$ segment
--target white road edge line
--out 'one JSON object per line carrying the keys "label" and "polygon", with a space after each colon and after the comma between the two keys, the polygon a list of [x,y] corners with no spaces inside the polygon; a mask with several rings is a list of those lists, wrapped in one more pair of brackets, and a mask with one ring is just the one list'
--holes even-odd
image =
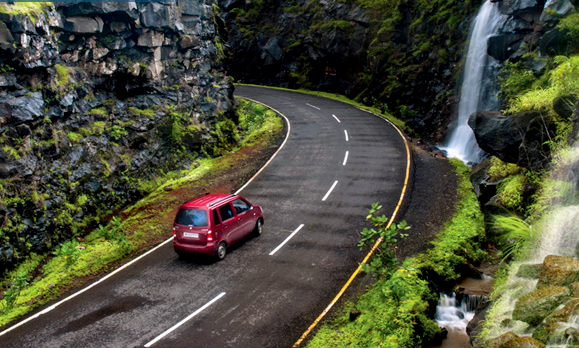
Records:
{"label": "white road edge line", "polygon": [[345,135],[345,139],[347,143],[349,140],[349,138],[347,130],[344,130]]}
{"label": "white road edge line", "polygon": [[[63,303],[68,301],[85,292],[116,274],[150,254],[173,240],[172,235],[171,237],[150,250],[117,269],[96,282],[60,301],[10,327],[0,333],[1,336],[37,318],[41,315],[48,313]],[[244,99],[261,104],[271,109],[285,119],[287,127],[286,137],[278,149],[270,158],[263,167],[238,190],[234,194],[238,194],[247,186],[265,169],[281,150],[288,140],[291,130],[291,125],[288,118],[283,114],[275,109],[255,100],[248,98],[242,98]]]}
{"label": "white road edge line", "polygon": [[280,249],[295,235],[304,227],[304,224],[301,224],[297,229],[292,232],[284,241],[269,254],[271,256],[273,255]]}
{"label": "white road edge line", "polygon": [[166,244],[172,241],[174,237],[171,237],[147,252],[143,254],[129,262],[102,278],[96,282],[77,292],[55,304],[50,306],[34,315],[1,332],[0,331],[0,336],[1,336],[25,324],[32,320],[37,318],[41,315],[45,314],[49,312],[65,302],[66,302],[85,292],[123,270],[138,261],[155,251]]}
{"label": "white road edge line", "polygon": [[320,110],[322,109],[318,107],[308,103],[306,103],[306,105],[316,109],[319,110]]}
{"label": "white road edge line", "polygon": [[342,165],[343,163],[343,166],[346,166],[348,159],[349,155],[349,151],[347,151],[346,150],[345,155]]}
{"label": "white road edge line", "polygon": [[150,347],[170,333],[172,332],[191,319],[199,314],[210,306],[217,301],[227,293],[222,292],[214,298],[203,306],[172,327],[167,330],[157,337],[151,341],[144,345],[144,347]]}
{"label": "white road edge line", "polygon": [[288,141],[291,131],[291,124],[288,118],[283,114],[277,110],[263,103],[253,99],[245,97],[237,97],[254,102],[262,105],[272,110],[279,115],[284,118],[287,126],[286,136],[284,140],[277,150],[263,166],[256,172],[254,176],[249,179],[244,185],[235,192],[236,195],[240,193],[244,189],[267,167],[282,149]]}
{"label": "white road edge line", "polygon": [[341,123],[340,119],[335,115],[333,113],[332,115],[336,120],[338,123]]}
{"label": "white road edge line", "polygon": [[337,180],[336,180],[326,194],[322,199],[322,201],[326,201],[327,199],[335,188],[337,186],[338,182]]}

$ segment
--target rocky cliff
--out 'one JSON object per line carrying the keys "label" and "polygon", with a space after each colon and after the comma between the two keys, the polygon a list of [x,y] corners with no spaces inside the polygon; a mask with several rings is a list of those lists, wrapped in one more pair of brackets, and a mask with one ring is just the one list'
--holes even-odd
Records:
{"label": "rocky cliff", "polygon": [[187,167],[200,156],[217,154],[235,126],[231,120],[233,112],[233,88],[224,69],[223,25],[216,12],[213,0],[188,1],[178,0],[169,2],[46,3],[25,7],[21,3],[0,5],[0,152],[0,270],[31,252],[39,252],[95,223],[99,219],[143,195],[141,184],[161,173]]}
{"label": "rocky cliff", "polygon": [[453,116],[456,99],[456,83],[461,71],[460,63],[472,18],[482,1],[425,1],[358,0],[354,1],[326,0],[322,1],[292,0],[219,0],[229,32],[229,43],[232,48],[231,75],[239,81],[295,88],[307,88],[343,94],[366,104],[386,110],[407,121],[409,126],[426,139],[437,141],[442,139],[446,125]]}

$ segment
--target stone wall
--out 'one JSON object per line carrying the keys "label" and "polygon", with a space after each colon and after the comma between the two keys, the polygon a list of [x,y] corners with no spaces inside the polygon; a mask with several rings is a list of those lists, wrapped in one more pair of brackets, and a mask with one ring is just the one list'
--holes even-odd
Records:
{"label": "stone wall", "polygon": [[[233,87],[225,71],[226,54],[222,44],[223,26],[215,11],[213,0],[190,1],[178,0],[173,2],[119,3],[59,3],[25,14],[0,13],[0,197],[0,270],[21,259],[29,252],[39,252],[95,223],[98,217],[108,214],[143,195],[138,183],[165,171],[185,168],[201,155],[219,152],[214,142],[215,125],[232,117],[234,108]],[[0,12],[10,12],[11,5],[4,5]]]}

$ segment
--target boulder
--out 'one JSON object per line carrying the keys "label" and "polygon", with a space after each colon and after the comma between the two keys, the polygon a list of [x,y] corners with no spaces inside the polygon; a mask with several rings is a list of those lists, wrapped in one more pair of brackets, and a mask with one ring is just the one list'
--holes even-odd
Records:
{"label": "boulder", "polygon": [[516,302],[515,307],[512,313],[512,319],[522,321],[534,326],[538,325],[545,318],[560,305],[567,301],[570,296],[570,291],[567,287],[555,286],[549,286],[521,296]]}
{"label": "boulder", "polygon": [[545,344],[555,345],[564,344],[579,345],[579,336],[576,325],[575,327],[567,323],[571,318],[579,316],[579,298],[572,299],[563,307],[554,311],[553,313],[546,317],[544,321],[533,331],[532,337]]}
{"label": "boulder", "polygon": [[85,34],[99,33],[102,32],[104,24],[103,20],[100,17],[97,16],[93,17],[70,17],[65,19],[64,26],[64,30],[74,33]]}
{"label": "boulder", "polygon": [[512,54],[518,50],[521,45],[523,39],[526,35],[519,33],[512,33],[508,32],[492,36],[488,40],[488,48],[487,53],[492,57],[501,62],[502,62],[510,58]]}
{"label": "boulder", "polygon": [[538,43],[539,48],[542,55],[550,56],[554,56],[560,54],[565,54],[568,50],[569,45],[568,32],[557,28],[554,28],[541,36]]}
{"label": "boulder", "polygon": [[550,162],[550,149],[545,143],[555,136],[555,124],[551,119],[537,111],[531,111],[509,116],[505,116],[498,112],[490,111],[482,111],[471,114],[468,123],[473,130],[478,144],[484,151],[493,155],[505,162],[514,163],[522,167],[530,168],[534,170],[543,168]]}
{"label": "boulder", "polygon": [[8,28],[5,23],[0,21],[0,45],[10,47],[15,41],[13,36],[11,32]]}
{"label": "boulder", "polygon": [[572,120],[577,105],[579,100],[576,96],[572,95],[564,96],[556,97],[553,101],[553,108],[556,113],[563,118],[568,120]]}
{"label": "boulder", "polygon": [[546,21],[554,19],[552,13],[554,12],[560,17],[564,16],[570,13],[575,11],[575,8],[569,0],[547,0],[545,4],[544,9],[540,17],[540,21]]}
{"label": "boulder", "polygon": [[140,17],[142,25],[146,27],[163,28],[175,28],[175,14],[174,7],[162,3],[152,2],[148,2],[145,7],[141,9]]}
{"label": "boulder", "polygon": [[579,259],[573,257],[569,257],[553,255],[548,255],[544,260],[537,286],[538,290],[544,288],[551,286],[560,286],[569,287],[574,283],[579,281]]}
{"label": "boulder", "polygon": [[527,11],[527,12],[536,10],[537,0],[503,0],[499,2],[499,9],[502,14],[509,16],[520,14],[522,12]]}
{"label": "boulder", "polygon": [[516,276],[523,278],[538,279],[540,276],[543,265],[541,264],[521,264],[517,272]]}

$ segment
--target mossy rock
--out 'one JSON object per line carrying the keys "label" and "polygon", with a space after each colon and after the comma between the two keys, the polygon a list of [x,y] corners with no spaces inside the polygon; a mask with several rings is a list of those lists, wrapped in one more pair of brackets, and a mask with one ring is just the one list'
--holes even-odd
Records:
{"label": "mossy rock", "polygon": [[486,348],[520,348],[527,347],[531,348],[538,347],[545,347],[544,344],[530,337],[520,337],[512,332],[508,332],[498,337],[487,341],[482,345]]}
{"label": "mossy rock", "polygon": [[571,326],[567,323],[571,317],[579,315],[579,298],[573,298],[562,308],[558,309],[548,316],[545,319],[533,332],[532,337],[546,344],[554,345],[565,344],[579,345],[579,332],[577,327]]}
{"label": "mossy rock", "polygon": [[537,340],[531,337],[526,336],[528,337],[518,337],[500,346],[500,348],[542,348],[546,347],[544,344]]}
{"label": "mossy rock", "polygon": [[575,282],[579,281],[579,259],[573,257],[569,257],[553,255],[550,255],[545,258],[537,286],[538,289],[544,288],[550,286],[564,286],[569,287]]}
{"label": "mossy rock", "polygon": [[512,319],[522,321],[534,326],[538,325],[545,318],[560,305],[567,301],[570,296],[570,291],[567,287],[555,286],[550,286],[548,287],[539,289],[526,295],[521,296],[515,305],[512,315]]}
{"label": "mossy rock", "polygon": [[541,264],[523,264],[519,266],[519,269],[516,275],[517,276],[523,278],[538,279],[540,276],[543,265]]}

